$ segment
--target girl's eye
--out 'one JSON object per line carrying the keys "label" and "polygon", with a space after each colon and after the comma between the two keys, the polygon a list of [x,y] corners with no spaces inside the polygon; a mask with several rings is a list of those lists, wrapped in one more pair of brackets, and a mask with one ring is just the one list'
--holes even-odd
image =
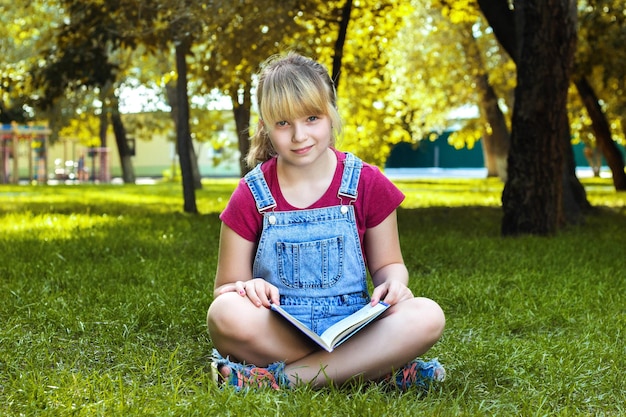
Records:
{"label": "girl's eye", "polygon": [[309,116],[308,119],[309,122],[313,122],[319,119],[319,117],[317,116]]}
{"label": "girl's eye", "polygon": [[277,127],[283,127],[288,125],[288,122],[284,121],[278,121],[276,124]]}

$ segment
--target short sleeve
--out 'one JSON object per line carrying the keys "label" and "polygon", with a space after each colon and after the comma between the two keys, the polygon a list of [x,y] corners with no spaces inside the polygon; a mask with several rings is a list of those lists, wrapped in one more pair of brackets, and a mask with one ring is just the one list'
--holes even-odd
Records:
{"label": "short sleeve", "polygon": [[245,239],[253,242],[257,240],[260,234],[262,227],[262,217],[257,210],[252,194],[244,179],[242,179],[234,191],[226,207],[220,216],[221,221],[232,229],[239,235]]}
{"label": "short sleeve", "polygon": [[376,167],[368,164],[364,164],[361,175],[359,187],[359,198],[361,201],[364,217],[364,224],[365,228],[371,228],[377,226],[383,221],[395,210],[396,210],[405,198],[404,194]]}

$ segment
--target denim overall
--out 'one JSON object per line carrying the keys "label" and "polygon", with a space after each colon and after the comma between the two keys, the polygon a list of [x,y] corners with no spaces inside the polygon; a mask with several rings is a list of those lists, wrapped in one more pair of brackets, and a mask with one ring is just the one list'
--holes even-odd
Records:
{"label": "denim overall", "polygon": [[331,325],[355,312],[369,302],[366,271],[352,203],[356,200],[362,160],[347,152],[336,206],[323,208],[276,212],[276,203],[269,189],[259,165],[244,177],[253,195],[259,212],[263,217],[263,227],[253,266],[253,277],[264,279],[279,288],[281,306],[320,335]]}

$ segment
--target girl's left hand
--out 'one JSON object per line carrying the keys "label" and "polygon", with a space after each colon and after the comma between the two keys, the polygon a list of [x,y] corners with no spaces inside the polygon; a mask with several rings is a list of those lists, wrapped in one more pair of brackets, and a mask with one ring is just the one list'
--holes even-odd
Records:
{"label": "girl's left hand", "polygon": [[390,280],[378,286],[373,291],[371,299],[371,304],[375,306],[380,300],[390,305],[393,305],[408,299],[414,298],[412,291],[403,283],[398,281]]}
{"label": "girl's left hand", "polygon": [[219,291],[220,295],[227,292],[235,292],[240,296],[249,298],[252,303],[259,307],[263,306],[269,308],[272,303],[279,304],[279,291],[277,287],[260,278],[250,279],[252,280],[241,281],[237,281],[233,283],[222,286]]}

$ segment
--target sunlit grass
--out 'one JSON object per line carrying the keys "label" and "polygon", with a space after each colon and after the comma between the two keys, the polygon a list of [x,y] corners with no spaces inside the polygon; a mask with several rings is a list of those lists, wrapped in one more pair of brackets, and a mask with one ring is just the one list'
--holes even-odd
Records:
{"label": "sunlit grass", "polygon": [[439,180],[397,182],[408,197],[399,212],[399,225],[405,261],[410,271],[413,293],[437,299],[446,312],[448,323],[444,337],[429,354],[445,363],[450,377],[440,388],[425,397],[413,392],[401,394],[372,386],[314,391],[304,387],[288,393],[251,393],[240,395],[214,387],[207,372],[211,345],[204,323],[206,310],[211,301],[220,223],[218,218],[238,180],[231,179],[209,180],[196,196],[200,215],[183,214],[181,185],[167,183],[152,185],[0,186],[0,415],[104,415],[292,416],[535,415],[626,415],[624,389],[626,308],[624,256],[626,222],[625,193],[616,193],[608,179],[584,179],[589,199],[597,208],[584,225],[567,228],[551,239],[529,236],[513,239],[499,237],[502,183],[497,180]]}
{"label": "sunlit grass", "polygon": [[443,180],[399,181],[396,182],[400,189],[405,193],[406,197],[403,207],[408,208],[416,208],[438,206],[456,207],[461,206],[475,205],[482,206],[500,206],[503,184],[499,179],[493,178],[488,179],[458,180]]}

